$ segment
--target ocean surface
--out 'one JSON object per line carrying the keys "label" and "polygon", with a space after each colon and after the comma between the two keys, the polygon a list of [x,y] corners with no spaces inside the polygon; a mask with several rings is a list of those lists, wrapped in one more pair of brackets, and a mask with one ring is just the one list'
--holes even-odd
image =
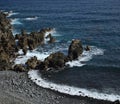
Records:
{"label": "ocean surface", "polygon": [[[64,70],[57,73],[51,73],[48,75],[40,75],[35,71],[29,72],[29,77],[37,84],[43,87],[52,89],[62,93],[66,93],[72,95],[78,95],[87,96],[95,98],[114,101],[114,100],[119,99],[120,101],[120,0],[11,0],[0,0],[0,10],[7,11],[12,11],[8,18],[12,19],[11,25],[12,23],[14,27],[13,34],[19,33],[22,29],[26,29],[27,32],[38,31],[42,28],[51,27],[56,28],[52,35],[57,39],[56,43],[52,44],[47,44],[43,46],[38,48],[32,52],[28,52],[27,55],[20,59],[16,59],[16,63],[24,63],[29,58],[34,55],[38,57],[38,59],[44,60],[50,53],[58,51],[65,52],[63,53],[67,54],[68,47],[72,39],[81,39],[83,46],[90,45],[92,50],[89,52],[84,52],[82,56],[76,60],[71,62],[65,63],[68,67]],[[37,78],[42,81],[40,82],[35,81],[34,78]]]}

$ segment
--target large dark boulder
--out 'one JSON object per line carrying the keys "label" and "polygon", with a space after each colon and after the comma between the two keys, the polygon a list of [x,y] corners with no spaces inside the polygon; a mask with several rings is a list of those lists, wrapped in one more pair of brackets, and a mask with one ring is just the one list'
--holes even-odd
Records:
{"label": "large dark boulder", "polygon": [[73,40],[70,45],[69,48],[68,52],[68,56],[69,60],[74,60],[78,58],[80,55],[81,57],[82,52],[83,54],[83,49],[82,44],[80,40]]}
{"label": "large dark boulder", "polygon": [[35,56],[30,59],[28,59],[26,63],[24,64],[26,64],[28,69],[35,69],[41,62],[39,59],[38,61],[36,56]]}
{"label": "large dark boulder", "polygon": [[62,53],[60,52],[56,52],[58,53],[54,53],[47,57],[44,62],[42,67],[43,67],[44,70],[54,69],[55,70],[59,70],[63,68],[64,68],[66,60],[66,56]]}

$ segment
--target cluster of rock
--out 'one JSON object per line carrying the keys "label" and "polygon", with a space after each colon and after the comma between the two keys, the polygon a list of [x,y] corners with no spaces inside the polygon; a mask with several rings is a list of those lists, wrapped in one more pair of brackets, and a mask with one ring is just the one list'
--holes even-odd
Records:
{"label": "cluster of rock", "polygon": [[[26,65],[14,65],[14,59],[18,56],[18,52],[21,48],[23,50],[24,56],[27,52],[27,50],[32,50],[41,45],[45,43],[45,40],[48,40],[48,43],[52,43],[56,41],[55,40],[50,33],[53,29],[52,28],[48,28],[42,29],[38,32],[34,32],[28,33],[24,31],[26,30],[22,30],[20,34],[16,34],[15,37],[13,36],[12,31],[12,27],[10,23],[11,21],[7,18],[6,17],[7,15],[2,12],[0,12],[0,58],[0,69],[6,70],[11,69],[17,71],[27,71],[31,69],[38,69],[47,71],[48,70],[59,70],[64,68],[65,67],[65,63],[69,61],[76,60],[82,54],[83,50],[82,44],[80,40],[73,40],[70,45],[68,50],[68,54],[67,56],[60,52],[53,53],[47,57],[44,61],[37,60],[37,57],[32,57],[30,60],[29,58],[25,64]],[[90,48],[88,47],[86,47],[86,51],[90,50]],[[47,36],[46,34],[47,32]]]}
{"label": "cluster of rock", "polygon": [[33,57],[26,62],[26,65],[30,68],[35,69],[39,69],[45,71],[52,71],[50,70],[54,71],[58,71],[62,69],[64,69],[65,65],[65,63],[72,60],[76,60],[80,55],[81,57],[81,55],[83,51],[83,49],[82,44],[80,40],[73,40],[70,45],[69,47],[68,54],[67,56],[60,52],[53,53],[51,54],[46,58],[45,59],[42,63],[42,61],[38,61],[36,57]]}
{"label": "cluster of rock", "polygon": [[22,49],[25,55],[27,52],[27,50],[32,50],[36,48],[38,46],[44,44],[46,38],[50,38],[49,39],[48,43],[52,43],[56,40],[51,36],[53,35],[49,34],[46,36],[46,33],[52,31],[52,28],[44,28],[46,29],[42,29],[38,32],[32,32],[29,34],[24,31],[26,30],[22,30],[21,33],[22,34],[16,34],[15,38],[17,41],[17,45],[16,50],[19,51],[17,50]]}
{"label": "cluster of rock", "polygon": [[15,40],[13,35],[12,34],[12,27],[10,23],[11,22],[10,20],[6,18],[6,14],[5,14],[1,12],[0,13],[0,69],[6,70],[7,69],[11,67],[11,63],[13,58],[15,58]]}
{"label": "cluster of rock", "polygon": [[[36,48],[38,46],[44,44],[46,37],[48,41],[48,43],[52,43],[56,41],[55,40],[50,33],[53,29],[52,28],[48,28],[42,29],[38,32],[31,32],[30,34],[26,33],[23,29],[21,32],[21,34],[16,34],[15,38],[12,33],[12,29],[11,20],[7,18],[7,14],[4,13],[0,11],[0,70],[16,69],[16,68],[24,70],[23,69],[21,65],[18,65],[14,67],[13,66],[14,62],[13,64],[15,58],[17,57],[19,49],[22,49],[24,53],[24,56],[27,52],[27,50],[32,50]],[[49,33],[47,36],[46,33]]]}

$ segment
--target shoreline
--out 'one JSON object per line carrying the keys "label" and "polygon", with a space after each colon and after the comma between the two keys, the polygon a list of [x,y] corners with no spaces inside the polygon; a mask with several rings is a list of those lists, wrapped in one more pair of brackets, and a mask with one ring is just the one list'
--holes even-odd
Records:
{"label": "shoreline", "polygon": [[[2,102],[2,104],[13,103],[22,104],[20,103],[27,104],[40,104],[38,103],[45,104],[67,104],[65,103],[72,104],[111,104],[111,102],[109,101],[93,99],[86,96],[85,97],[79,96],[72,96],[65,94],[59,93],[55,91],[53,91],[49,89],[45,89],[38,86],[28,78],[28,73],[27,75],[26,70],[28,68],[28,70],[27,71],[31,69],[35,69],[38,65],[39,66],[41,70],[42,68],[45,64],[44,70],[45,68],[45,71],[51,67],[49,63],[52,61],[53,64],[54,62],[54,61],[58,62],[58,58],[60,58],[64,61],[59,60],[59,62],[58,66],[55,64],[54,63],[53,68],[59,67],[63,66],[65,66],[65,62],[76,59],[79,56],[83,53],[83,48],[81,43],[80,40],[73,40],[70,46],[69,53],[70,54],[66,57],[63,53],[55,53],[48,56],[44,62],[42,62],[39,60],[37,60],[37,57],[33,57],[29,60],[27,62],[27,67],[22,67],[24,66],[20,65],[22,64],[14,66],[14,69],[11,64],[10,59],[16,58],[15,53],[18,53],[20,47],[20,49],[22,48],[24,55],[26,55],[28,50],[31,50],[35,49],[38,45],[42,45],[49,36],[50,40],[50,44],[51,43],[55,41],[54,38],[51,37],[51,33],[46,35],[46,31],[48,33],[51,31],[51,28],[42,29],[41,31],[36,34],[27,34],[24,30],[20,32],[22,33],[14,37],[11,31],[12,27],[12,24],[10,24],[10,20],[6,18],[4,14],[3,15],[4,19],[6,22],[7,23],[3,25],[8,25],[9,23],[8,34],[7,32],[5,33],[9,35],[5,37],[4,33],[2,30],[3,33],[1,37],[1,47],[1,62],[5,62],[4,61],[8,64],[8,67],[7,68],[5,64],[0,64],[4,66],[0,68],[1,69],[5,68],[4,70],[10,69],[15,70],[13,71],[1,71],[0,76],[0,90],[2,90],[0,93],[0,102]],[[74,45],[79,49],[81,49],[77,51],[70,47],[74,47]],[[15,40],[18,39],[19,39],[19,45],[16,45]],[[77,56],[74,57],[74,51],[78,52]],[[20,73],[14,72],[15,71],[25,71]],[[7,45],[7,47],[3,44],[4,42],[8,44]],[[4,29],[7,26],[0,26]],[[37,41],[36,45],[32,44]],[[8,51],[13,51],[13,53],[8,53],[10,52]],[[33,37],[36,37],[34,41],[34,39],[32,40]],[[13,37],[12,38],[14,42],[12,42],[11,37]],[[41,40],[37,39],[39,38],[43,39]],[[7,43],[7,42],[11,41],[11,43]],[[55,58],[57,60],[51,60]],[[26,43],[26,39],[27,41],[29,43]],[[77,47],[78,45],[76,44],[79,44],[79,47]],[[27,47],[25,46],[29,46],[29,49]],[[41,36],[42,34],[42,37],[38,37]],[[89,50],[88,48],[86,51]],[[33,64],[30,63],[34,62],[33,63]],[[34,63],[35,65],[35,66],[33,65]]]}
{"label": "shoreline", "polygon": [[25,72],[19,73],[12,71],[1,71],[0,74],[0,102],[3,101],[0,104],[8,104],[12,103],[23,104],[112,104],[112,102],[108,101],[94,99],[86,97],[85,97],[79,96],[81,97],[76,96],[72,96],[65,94],[60,93],[55,91],[53,91],[49,89],[45,89],[41,87],[38,86],[29,79],[27,73]]}

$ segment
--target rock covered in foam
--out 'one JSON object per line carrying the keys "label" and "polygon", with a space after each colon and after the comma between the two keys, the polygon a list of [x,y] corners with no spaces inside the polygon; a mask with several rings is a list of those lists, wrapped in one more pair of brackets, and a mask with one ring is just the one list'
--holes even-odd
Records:
{"label": "rock covered in foam", "polygon": [[70,60],[74,60],[78,58],[83,52],[83,49],[81,41],[76,39],[77,40],[73,40],[70,45],[69,48],[68,53],[68,57]]}

